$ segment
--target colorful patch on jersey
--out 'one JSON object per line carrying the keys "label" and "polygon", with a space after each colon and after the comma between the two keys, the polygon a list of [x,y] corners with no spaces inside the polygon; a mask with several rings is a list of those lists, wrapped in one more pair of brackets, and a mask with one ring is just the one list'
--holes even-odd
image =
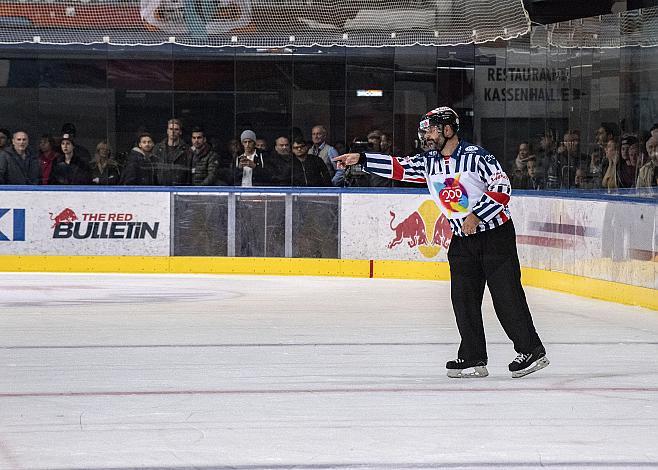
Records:
{"label": "colorful patch on jersey", "polygon": [[467,212],[469,203],[467,190],[459,181],[461,174],[459,173],[453,178],[446,178],[444,182],[435,182],[434,187],[442,206],[449,216],[450,215],[455,212]]}
{"label": "colorful patch on jersey", "polygon": [[468,152],[477,151],[478,149],[478,147],[476,146],[469,146],[465,148],[465,151]]}

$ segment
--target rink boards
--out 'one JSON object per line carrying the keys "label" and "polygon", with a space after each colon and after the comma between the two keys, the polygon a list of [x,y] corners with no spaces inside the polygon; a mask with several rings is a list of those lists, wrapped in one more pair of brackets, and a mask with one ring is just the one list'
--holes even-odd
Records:
{"label": "rink boards", "polygon": [[[342,192],[334,190],[299,191],[269,190],[259,191],[124,191],[0,190],[0,271],[150,272],[247,273],[429,279],[449,279],[446,255],[451,236],[447,222],[427,193],[407,193]],[[569,198],[553,193],[516,193],[510,205],[516,232],[525,284],[657,309],[658,209],[655,199]],[[253,224],[264,223],[265,243],[273,247],[279,242],[280,254],[275,250],[254,256],[241,256],[240,247],[244,218],[239,216],[242,207],[247,211],[264,208],[264,221],[255,218]],[[216,211],[211,245],[221,242],[224,252],[196,250],[197,239],[208,229],[188,221],[202,218],[212,210]],[[295,254],[297,246],[316,236],[324,237],[317,258]],[[187,200],[186,213],[176,209],[181,199]],[[317,230],[310,224],[328,224]]]}

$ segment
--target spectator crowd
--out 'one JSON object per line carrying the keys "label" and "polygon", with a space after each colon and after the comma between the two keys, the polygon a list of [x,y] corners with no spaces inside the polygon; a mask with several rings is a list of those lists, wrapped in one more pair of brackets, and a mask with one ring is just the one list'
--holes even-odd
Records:
{"label": "spectator crowd", "polygon": [[[297,130],[290,136],[282,134],[275,139],[271,151],[267,141],[249,129],[244,130],[238,139],[231,139],[224,148],[214,148],[202,127],[193,127],[189,134],[189,144],[183,137],[183,123],[174,117],[167,122],[166,137],[157,143],[153,135],[147,132],[138,133],[132,150],[115,156],[106,140],[98,142],[93,154],[77,140],[75,124],[67,123],[62,128],[62,134],[56,139],[50,135],[41,135],[36,153],[30,146],[30,137],[24,129],[11,132],[0,128],[0,184],[15,185],[135,185],[158,186],[305,186],[310,187],[392,185],[388,180],[382,181],[357,169],[346,171],[338,169],[332,159],[347,150],[343,143],[337,142],[334,147],[327,142],[327,128],[321,124],[311,128],[311,141],[304,140],[301,131]],[[369,134],[364,145],[374,151],[391,151],[391,135],[375,130]]]}
{"label": "spectator crowd", "polygon": [[621,188],[642,188],[658,186],[658,124],[654,124],[649,132],[637,133],[617,133],[615,124],[601,123],[595,134],[595,142],[589,146],[589,152],[581,142],[581,134],[579,130],[567,130],[558,142],[554,132],[547,132],[539,136],[536,143],[526,141],[519,143],[516,155],[509,159],[507,167],[514,189],[602,189],[613,190]]}
{"label": "spectator crowd", "polygon": [[[272,150],[267,141],[250,129],[243,130],[238,139],[231,139],[224,148],[214,148],[202,127],[193,127],[189,133],[189,144],[183,137],[183,123],[174,117],[167,122],[166,137],[158,143],[148,131],[139,133],[131,150],[115,156],[107,141],[102,140],[95,146],[93,154],[77,140],[75,127],[72,123],[63,124],[61,136],[41,135],[36,153],[30,146],[30,136],[23,130],[10,131],[0,128],[0,185],[120,185],[173,186],[294,186],[319,187],[408,185],[365,173],[357,164],[347,170],[338,169],[332,159],[348,150],[343,142],[328,143],[327,128],[318,124],[310,130],[311,141],[306,141],[298,128],[290,135],[282,134],[276,138]],[[595,142],[589,146],[581,145],[581,133],[577,130],[567,130],[560,141],[554,132],[542,133],[535,142],[525,141],[518,144],[515,155],[504,164],[515,189],[609,189],[658,186],[658,123],[648,133],[617,133],[614,125],[603,122],[596,132]],[[361,141],[352,142],[351,151],[367,150],[396,155],[390,134],[374,129]]]}

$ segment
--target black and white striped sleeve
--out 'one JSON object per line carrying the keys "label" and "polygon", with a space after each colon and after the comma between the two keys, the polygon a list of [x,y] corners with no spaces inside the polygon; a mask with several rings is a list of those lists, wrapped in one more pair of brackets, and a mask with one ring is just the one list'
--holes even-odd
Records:
{"label": "black and white striped sleeve", "polygon": [[511,194],[511,185],[508,177],[496,159],[493,155],[478,155],[477,160],[477,172],[482,182],[486,184],[486,188],[481,198],[473,207],[472,211],[481,221],[488,222],[495,218],[502,211],[503,211],[509,202]]}
{"label": "black and white striped sleeve", "polygon": [[421,153],[410,157],[399,157],[383,154],[366,152],[362,154],[361,162],[366,172],[394,180],[418,183],[426,183],[425,174],[425,159]]}

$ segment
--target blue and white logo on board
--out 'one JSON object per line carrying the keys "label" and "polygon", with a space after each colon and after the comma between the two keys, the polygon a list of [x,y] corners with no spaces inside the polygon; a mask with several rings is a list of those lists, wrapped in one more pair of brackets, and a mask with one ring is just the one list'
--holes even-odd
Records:
{"label": "blue and white logo on board", "polygon": [[25,209],[7,208],[0,208],[0,242],[5,241],[25,241]]}

